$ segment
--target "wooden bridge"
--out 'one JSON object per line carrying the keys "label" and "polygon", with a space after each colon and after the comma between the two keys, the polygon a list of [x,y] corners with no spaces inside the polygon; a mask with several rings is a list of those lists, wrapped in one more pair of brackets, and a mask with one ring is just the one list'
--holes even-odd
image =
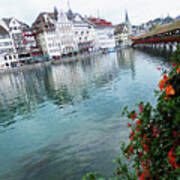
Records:
{"label": "wooden bridge", "polygon": [[159,47],[167,49],[167,48],[173,51],[179,47],[180,45],[180,21],[177,21],[173,23],[165,26],[163,27],[156,28],[155,30],[146,34],[136,37],[132,38],[133,42],[133,47],[147,47]]}

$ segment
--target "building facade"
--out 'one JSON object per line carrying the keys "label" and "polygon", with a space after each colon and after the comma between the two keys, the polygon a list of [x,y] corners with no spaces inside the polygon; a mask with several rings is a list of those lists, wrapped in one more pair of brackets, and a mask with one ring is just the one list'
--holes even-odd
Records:
{"label": "building facade", "polygon": [[106,20],[97,18],[88,18],[89,21],[94,24],[94,26],[96,33],[96,41],[98,49],[111,49],[115,48],[115,40],[114,33],[115,29],[111,22],[107,22]]}
{"label": "building facade", "polygon": [[[13,41],[10,34],[9,35],[8,29],[7,29],[2,25],[0,25],[0,69],[8,68],[13,67],[18,63],[18,56],[14,51],[14,46]],[[1,24],[3,24],[2,21]]]}
{"label": "building facade", "polygon": [[26,62],[31,60],[32,55],[31,51],[32,52],[35,47],[37,48],[35,36],[34,36],[30,27],[26,24],[20,21],[15,18],[5,18],[1,19],[0,23],[8,32],[13,43],[13,52],[17,54],[19,62],[26,63]]}
{"label": "building facade", "polygon": [[64,55],[66,55],[78,50],[77,42],[76,42],[73,31],[73,22],[69,20],[67,14],[62,11],[59,12],[55,7],[53,13],[41,13],[37,18],[32,27],[35,31],[37,36],[37,42],[38,46],[42,49],[43,54],[55,59],[59,58]]}
{"label": "building facade", "polygon": [[132,42],[131,40],[132,32],[132,26],[129,20],[128,14],[126,10],[125,15],[125,22],[116,26],[115,33],[116,47],[126,47],[131,46]]}
{"label": "building facade", "polygon": [[71,9],[70,8],[67,14],[69,21],[71,21],[73,25],[73,32],[75,39],[76,44],[77,42],[77,47],[79,51],[83,51],[83,50],[87,51],[91,51],[95,49],[96,47],[96,35],[94,27],[87,19],[82,17],[79,13],[73,13]]}

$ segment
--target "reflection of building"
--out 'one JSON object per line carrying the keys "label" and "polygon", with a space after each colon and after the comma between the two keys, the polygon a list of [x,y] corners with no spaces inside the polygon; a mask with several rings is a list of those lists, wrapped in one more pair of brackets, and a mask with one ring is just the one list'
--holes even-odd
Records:
{"label": "reflection of building", "polygon": [[125,21],[125,22],[116,26],[115,34],[116,44],[117,47],[124,46],[122,47],[131,46],[132,42],[131,43],[132,28],[131,23],[130,23],[127,11],[126,10]]}
{"label": "reflection of building", "polygon": [[106,20],[97,18],[88,18],[89,21],[94,24],[94,27],[96,31],[97,37],[98,48],[103,49],[111,49],[115,47],[114,29],[114,27],[111,22],[107,22]]}

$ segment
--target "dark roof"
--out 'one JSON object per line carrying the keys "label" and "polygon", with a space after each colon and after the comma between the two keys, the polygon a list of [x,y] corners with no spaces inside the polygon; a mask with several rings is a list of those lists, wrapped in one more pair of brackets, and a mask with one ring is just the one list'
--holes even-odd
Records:
{"label": "dark roof", "polygon": [[125,27],[127,27],[127,24],[121,23],[123,24],[120,24],[116,26],[115,27],[115,34],[120,34],[124,32],[125,32]]}
{"label": "dark roof", "polygon": [[[2,19],[8,27],[9,29],[9,25],[11,21],[13,18],[4,18]],[[21,27],[22,25],[24,29],[28,29],[29,27],[30,26],[25,23],[16,19],[21,25]]]}
{"label": "dark roof", "polygon": [[0,26],[0,34],[9,34],[7,30],[2,26]]}
{"label": "dark roof", "polygon": [[36,25],[40,23],[38,22],[44,23],[44,15],[46,15],[46,14],[53,19],[55,19],[55,14],[53,13],[47,12],[43,12],[41,13],[40,13],[32,25],[32,26],[36,26]]}
{"label": "dark roof", "polygon": [[68,20],[73,21],[75,21],[76,16],[78,16],[82,19],[83,19],[81,15],[77,13],[73,13],[71,9],[69,9],[66,14],[68,18]]}

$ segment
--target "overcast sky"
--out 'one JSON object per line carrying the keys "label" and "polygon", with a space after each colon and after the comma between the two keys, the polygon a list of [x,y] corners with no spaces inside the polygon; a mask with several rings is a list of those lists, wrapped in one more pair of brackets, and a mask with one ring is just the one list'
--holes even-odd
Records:
{"label": "overcast sky", "polygon": [[[128,11],[130,20],[132,24],[140,24],[154,18],[159,17],[164,17],[168,15],[175,17],[180,14],[180,0],[70,0],[70,5],[72,10],[80,13],[83,15],[88,15],[97,16],[99,13],[100,17],[101,17],[113,22],[115,24],[123,22],[125,17],[125,9],[129,10]],[[67,10],[68,0],[0,0],[0,17],[14,17],[31,25],[40,12],[53,11],[54,6],[56,5],[58,9],[62,9]]]}

